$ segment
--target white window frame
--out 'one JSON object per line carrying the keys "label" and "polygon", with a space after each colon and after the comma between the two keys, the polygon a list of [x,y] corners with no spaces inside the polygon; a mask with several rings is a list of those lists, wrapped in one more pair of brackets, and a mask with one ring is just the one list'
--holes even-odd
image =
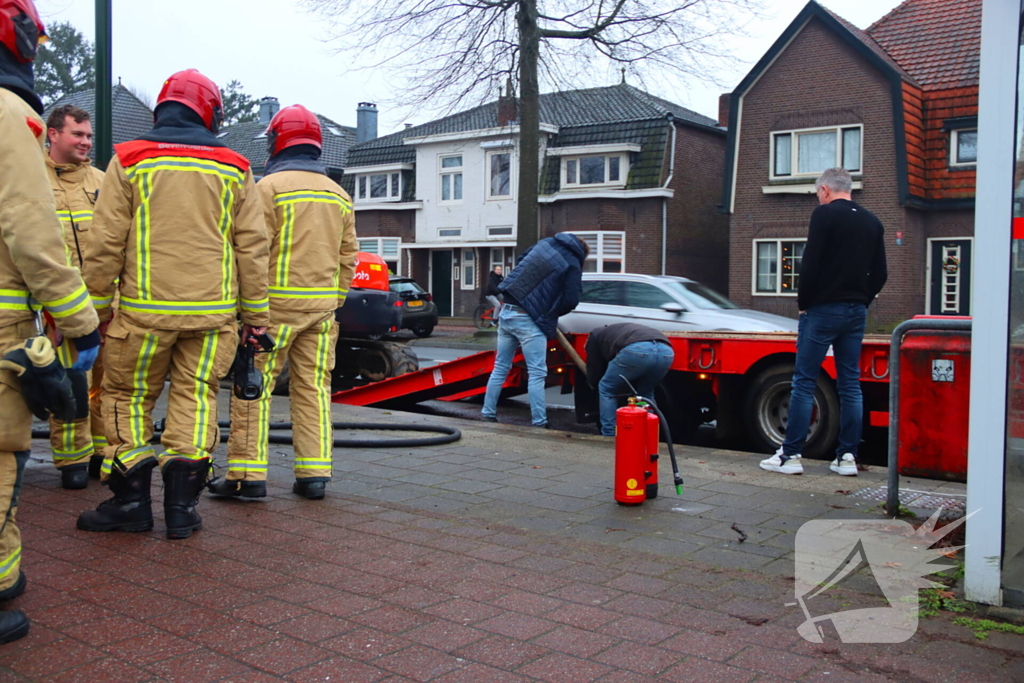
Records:
{"label": "white window frame", "polygon": [[[357,203],[372,203],[401,201],[404,182],[400,171],[385,171],[366,174],[358,174],[355,179],[354,198]],[[382,197],[370,197],[370,191],[371,176],[387,175],[386,195]],[[397,194],[393,192],[395,176],[397,176],[398,184]]]}
{"label": "white window frame", "polygon": [[[505,247],[492,247],[490,250],[490,266],[487,273],[493,272],[495,266],[501,266],[503,270],[502,275],[505,275]],[[497,261],[495,259],[497,254]]]}
{"label": "white window frame", "polygon": [[[472,290],[476,288],[476,282],[478,277],[479,265],[476,250],[472,248],[461,248],[459,271],[461,271],[461,279],[460,288],[463,290]],[[467,268],[473,268],[472,273],[467,272]],[[467,266],[467,260],[470,262]]]}
{"label": "white window frame", "polygon": [[[843,154],[842,131],[857,128],[860,132],[860,147],[859,151],[860,169],[849,171],[854,177],[863,175],[864,157],[864,124],[841,125],[799,129],[772,131],[769,136],[769,148],[770,152],[769,167],[769,179],[774,180],[786,180],[796,178],[817,178],[823,171],[798,172],[797,166],[799,158],[798,153],[798,136],[805,134],[812,134],[833,131],[836,135],[836,159],[833,166],[843,167]],[[776,175],[776,149],[775,138],[780,135],[790,135],[791,150],[790,155],[791,170],[790,174]]]}
{"label": "white window frame", "polygon": [[[438,202],[445,205],[456,204],[460,204],[464,201],[465,193],[465,155],[461,153],[456,154],[450,154],[438,155]],[[443,183],[446,176],[451,178],[450,182],[452,198],[447,200],[443,198]],[[462,176],[462,196],[458,198],[454,198],[455,190],[455,176]],[[449,158],[460,158],[460,165],[457,167],[443,167],[444,160]]]}
{"label": "white window frame", "polygon": [[[379,256],[387,262],[395,262],[397,265],[397,270],[393,274],[397,276],[401,275],[402,266],[401,251],[401,238],[393,237],[376,237],[374,238],[357,238],[357,246],[358,250],[374,254]],[[393,258],[390,254],[385,255],[385,244],[394,244]],[[363,247],[369,245],[373,243],[372,249]]]}
{"label": "white window frame", "polygon": [[[623,273],[628,272],[626,268],[626,231],[572,231],[571,233],[582,239],[593,238],[594,242],[587,241],[591,245],[591,250],[586,262],[594,262],[595,270],[589,272],[584,266],[584,272],[605,273],[604,268],[605,261],[616,261],[620,263],[620,269],[616,271],[608,271],[608,273]],[[621,244],[621,255],[617,256],[613,254],[605,256],[605,243],[611,236],[618,236]],[[596,243],[596,247],[592,245]]]}
{"label": "white window frame", "polygon": [[[785,237],[782,238],[756,239],[752,241],[753,246],[752,255],[752,269],[751,292],[753,296],[786,297],[796,297],[798,293],[795,289],[791,291],[783,291],[781,285],[783,272],[781,260],[782,248],[783,243],[806,243],[806,237]],[[773,292],[758,291],[758,245],[762,243],[773,243],[777,246],[776,252],[778,261],[775,276],[775,288]]]}
{"label": "white window frame", "polygon": [[[514,174],[515,165],[511,148],[504,148],[486,152],[485,161],[486,200],[490,201],[505,200],[511,199],[515,194],[514,182],[515,172]],[[507,194],[498,195],[492,194],[492,159],[499,155],[507,155],[509,159],[509,190]]]}
{"label": "white window frame", "polygon": [[[582,189],[616,187],[625,187],[629,171],[629,152],[609,153],[599,154],[586,154],[575,156],[562,156],[560,166],[561,189]],[[603,157],[605,161],[604,175],[605,181],[601,183],[580,183],[582,159]],[[619,158],[619,180],[609,181],[610,158]],[[576,182],[568,182],[567,168],[570,162],[575,163],[576,167]]]}
{"label": "white window frame", "polygon": [[959,135],[965,132],[970,132],[977,133],[977,128],[964,128],[960,129],[954,129],[950,131],[949,166],[953,168],[968,168],[977,166],[977,159],[970,161],[959,161],[958,157]]}
{"label": "white window frame", "polygon": [[[513,237],[515,233],[514,226],[509,226],[487,226],[487,233],[488,237]],[[501,230],[501,233],[492,232],[496,230]]]}

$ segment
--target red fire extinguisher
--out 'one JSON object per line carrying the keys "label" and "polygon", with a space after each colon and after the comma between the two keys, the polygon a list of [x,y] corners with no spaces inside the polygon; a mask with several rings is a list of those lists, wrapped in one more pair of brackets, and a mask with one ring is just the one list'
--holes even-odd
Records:
{"label": "red fire extinguisher", "polygon": [[[614,499],[621,504],[631,505],[643,503],[646,499],[658,497],[659,427],[664,418],[655,406],[638,397],[630,397],[626,405],[616,411],[616,440],[614,478]],[[677,494],[681,494],[682,480],[679,474],[674,452],[666,423],[666,432]]]}

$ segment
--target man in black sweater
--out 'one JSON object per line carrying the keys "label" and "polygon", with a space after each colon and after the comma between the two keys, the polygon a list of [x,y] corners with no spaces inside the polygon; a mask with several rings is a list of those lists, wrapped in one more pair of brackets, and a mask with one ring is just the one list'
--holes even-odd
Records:
{"label": "man in black sweater", "polygon": [[634,394],[631,384],[636,394],[654,401],[655,388],[666,374],[674,358],[674,350],[664,334],[652,328],[633,323],[617,323],[593,330],[589,335],[586,345],[588,384],[599,391],[600,427],[602,436],[615,436],[616,414],[621,398]]}
{"label": "man in black sweater", "polygon": [[825,171],[815,184],[820,204],[812,214],[808,236],[802,258],[798,288],[799,322],[796,357],[785,442],[776,454],[760,463],[761,469],[788,474],[802,474],[801,454],[809,429],[817,377],[830,345],[833,349],[840,404],[840,428],[838,448],[830,469],[841,475],[856,476],[858,447],[861,439],[863,406],[859,362],[868,306],[881,290],[888,278],[882,224],[873,214],[851,200],[852,179],[845,169],[833,168]]}

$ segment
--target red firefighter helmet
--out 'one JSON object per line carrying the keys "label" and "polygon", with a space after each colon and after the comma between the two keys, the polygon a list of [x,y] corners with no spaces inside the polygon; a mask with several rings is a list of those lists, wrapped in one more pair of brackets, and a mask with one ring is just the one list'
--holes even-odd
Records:
{"label": "red firefighter helmet", "polygon": [[170,101],[181,103],[193,110],[202,118],[204,125],[213,132],[217,131],[223,120],[223,103],[220,90],[214,82],[195,69],[189,69],[172,74],[164,83],[157,100],[157,105]]}
{"label": "red firefighter helmet", "polygon": [[32,0],[0,0],[0,41],[14,56],[16,60],[23,63],[32,62],[35,58],[38,46],[47,39],[47,34]]}
{"label": "red firefighter helmet", "polygon": [[312,145],[322,150],[322,134],[320,122],[316,115],[303,106],[296,104],[279,110],[272,119],[267,129],[268,147],[268,153],[272,156],[277,154],[286,148],[302,144]]}

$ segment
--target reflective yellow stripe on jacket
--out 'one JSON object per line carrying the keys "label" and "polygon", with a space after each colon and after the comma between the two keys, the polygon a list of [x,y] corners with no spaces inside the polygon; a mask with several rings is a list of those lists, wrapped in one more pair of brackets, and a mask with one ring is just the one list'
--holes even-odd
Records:
{"label": "reflective yellow stripe on jacket", "polygon": [[[273,269],[272,284],[269,288],[270,298],[280,300],[295,299],[308,300],[319,299],[330,300],[330,304],[347,295],[347,290],[341,290],[336,286],[327,288],[309,287],[293,287],[288,285],[293,246],[295,222],[295,205],[305,203],[319,203],[337,205],[343,215],[352,211],[352,203],[334,192],[310,190],[299,190],[277,194],[274,199],[274,207],[283,207],[283,219],[279,239],[280,248],[277,261]],[[335,273],[335,282],[339,279]]]}

